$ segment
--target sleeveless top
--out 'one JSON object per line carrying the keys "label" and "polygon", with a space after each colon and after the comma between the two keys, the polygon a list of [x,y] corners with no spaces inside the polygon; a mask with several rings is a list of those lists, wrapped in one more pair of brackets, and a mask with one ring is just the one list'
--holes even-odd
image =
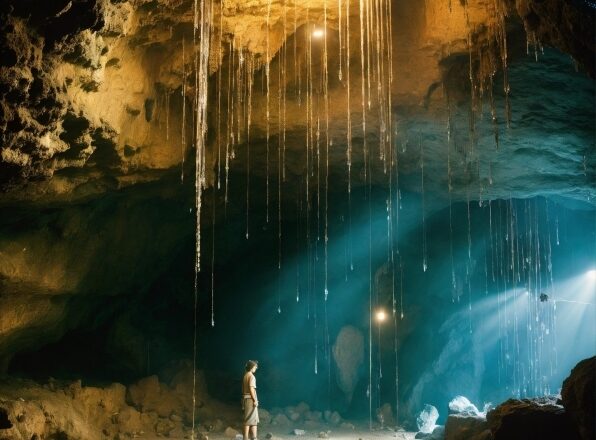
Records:
{"label": "sleeveless top", "polygon": [[242,394],[244,395],[248,395],[250,398],[250,389],[251,387],[256,388],[256,380],[255,376],[251,373],[246,373],[243,379],[242,390]]}

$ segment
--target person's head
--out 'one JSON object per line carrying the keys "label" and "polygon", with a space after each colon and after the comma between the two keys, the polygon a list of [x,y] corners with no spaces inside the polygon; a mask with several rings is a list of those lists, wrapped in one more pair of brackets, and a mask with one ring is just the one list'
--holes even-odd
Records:
{"label": "person's head", "polygon": [[248,360],[245,366],[245,371],[249,372],[249,371],[254,373],[257,370],[258,366],[258,361],[250,360]]}

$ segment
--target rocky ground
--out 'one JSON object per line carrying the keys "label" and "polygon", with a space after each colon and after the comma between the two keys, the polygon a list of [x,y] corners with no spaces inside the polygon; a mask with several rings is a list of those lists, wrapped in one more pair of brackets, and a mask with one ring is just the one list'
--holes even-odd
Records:
{"label": "rocky ground", "polygon": [[[0,379],[0,440],[122,440],[135,438],[152,440],[158,438],[191,439],[193,414],[191,393],[193,380],[192,368],[187,365],[174,373],[167,382],[160,382],[157,376],[146,377],[127,387],[117,383],[104,387],[83,385],[79,382],[62,382],[51,380],[44,384],[13,378]],[[311,410],[306,403],[270,410],[260,409],[259,439],[280,440],[298,437],[302,440],[326,439],[343,440],[419,439],[436,440],[514,440],[549,439],[588,440],[594,438],[593,410],[594,406],[594,377],[596,357],[580,362],[563,385],[562,397],[544,397],[533,399],[510,399],[487,413],[480,412],[473,406],[450,405],[450,412],[445,427],[437,426],[431,433],[409,432],[382,427],[377,421],[391,418],[391,409],[387,404],[382,408],[372,430],[366,424],[353,424],[345,420],[336,412]],[[200,372],[196,374],[197,384],[195,426],[197,440],[242,440],[239,408],[212,400],[207,394],[203,376]],[[430,425],[430,432],[438,414],[435,410],[436,415]]]}
{"label": "rocky ground", "polygon": [[[0,440],[31,440],[54,439],[109,440],[170,438],[175,439],[191,438],[192,422],[192,369],[186,366],[173,373],[167,382],[160,381],[157,376],[148,376],[129,386],[116,383],[105,386],[84,386],[80,381],[68,382],[51,379],[43,384],[28,380],[6,377],[0,380]],[[279,440],[288,437],[300,437],[306,440],[317,438],[355,439],[390,437],[403,439],[414,438],[415,433],[396,432],[378,427],[376,431],[369,432],[368,426],[356,426],[343,420],[337,412],[311,411],[307,404],[302,403],[294,407],[278,408],[269,411],[261,409],[260,438]],[[202,375],[199,371],[197,375],[197,390],[196,431],[200,440],[236,440],[241,428],[241,421],[239,408],[216,401],[208,396]]]}

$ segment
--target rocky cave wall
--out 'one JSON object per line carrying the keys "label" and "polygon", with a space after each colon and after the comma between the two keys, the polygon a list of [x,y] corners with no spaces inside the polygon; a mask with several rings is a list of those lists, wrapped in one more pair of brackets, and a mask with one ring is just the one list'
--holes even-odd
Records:
{"label": "rocky cave wall", "polygon": [[[194,90],[192,84],[193,1],[64,1],[40,5],[35,2],[4,2],[1,7],[0,76],[0,170],[2,222],[0,242],[0,370],[5,370],[15,355],[38,351],[83,327],[91,334],[111,331],[116,342],[119,328],[135,349],[118,373],[138,377],[147,370],[144,338],[125,311],[165,292],[187,293],[192,281],[192,265],[169,278],[172,261],[193,261],[193,136],[192,117],[182,128],[182,108],[192,115]],[[531,197],[543,193],[571,208],[594,209],[594,11],[584,2],[541,1],[489,2],[393,2],[394,83],[391,93],[396,122],[395,146],[400,152],[401,190],[418,200],[420,189],[421,143],[424,147],[428,216],[440,211],[450,201]],[[257,63],[252,116],[252,168],[255,194],[265,192],[266,96],[262,85],[267,53],[267,1],[225,1],[215,6],[214,35],[222,35],[222,50],[214,44],[210,64],[209,190],[216,178],[215,94],[218,75],[225,77],[240,48]],[[330,154],[330,177],[339,190],[331,198],[344,198],[345,177],[346,83],[337,78],[337,4],[329,1],[328,13],[330,66],[330,133],[335,145]],[[278,72],[284,41],[291,54],[295,43],[302,57],[311,27],[324,24],[324,2],[293,2],[284,28],[282,3],[272,2],[269,17],[269,54],[272,72]],[[283,203],[293,206],[294,188],[304,174],[304,108],[295,94],[296,86],[289,80],[287,110],[288,184]],[[479,112],[473,151],[461,146],[470,144],[470,57],[477,88],[493,77],[501,145],[496,149],[488,102]],[[226,208],[217,201],[216,227],[242,238],[244,206],[237,202]],[[360,89],[358,3],[350,2],[352,90]],[[504,28],[508,43],[508,71],[512,112],[510,128],[506,128],[503,67],[496,41]],[[240,144],[231,165],[233,200],[242,200],[246,147]],[[233,261],[256,249],[238,245],[238,238],[230,238],[230,251],[219,267],[233,267]],[[349,109],[355,128],[360,124],[362,103],[356,92]],[[364,166],[359,153],[354,163],[354,186],[364,186]],[[381,189],[386,179],[380,163],[374,163],[372,184]],[[253,201],[256,225],[263,224],[264,198]],[[446,164],[449,151],[453,153],[453,185],[449,194]],[[174,295],[168,306],[178,314],[188,304]],[[380,121],[370,116],[370,141],[374,143]],[[155,351],[164,358],[173,355],[162,340]],[[445,148],[450,117],[455,148]],[[105,351],[122,354],[130,350],[119,342]],[[419,221],[419,205],[412,205],[411,228]],[[361,146],[363,133],[354,128],[355,146]],[[270,135],[277,137],[278,124],[271,124]],[[154,311],[156,320],[163,304],[158,301]],[[297,75],[289,62],[288,78]],[[19,361],[26,367],[39,358]],[[188,348],[181,341],[176,356]],[[272,232],[255,230],[257,238]],[[279,90],[274,74],[272,90]],[[225,82],[220,93],[228,95]],[[237,50],[231,56],[230,41]]]}

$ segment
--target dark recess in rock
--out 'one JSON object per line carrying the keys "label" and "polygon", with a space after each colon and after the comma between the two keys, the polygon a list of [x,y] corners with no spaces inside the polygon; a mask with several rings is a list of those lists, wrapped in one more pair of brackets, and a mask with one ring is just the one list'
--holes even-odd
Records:
{"label": "dark recess in rock", "polygon": [[144,104],[145,110],[145,118],[147,122],[150,122],[152,119],[154,107],[155,102],[154,99],[149,98],[147,99],[146,99]]}
{"label": "dark recess in rock", "polygon": [[97,128],[92,135],[92,140],[91,145],[95,147],[95,150],[89,159],[92,162],[97,166],[101,168],[109,168],[117,166],[120,162],[120,158],[116,150],[116,144],[105,130]]}
{"label": "dark recess in rock", "polygon": [[10,421],[8,417],[8,413],[7,413],[6,409],[0,407],[0,430],[8,429],[12,428],[13,424]]}

